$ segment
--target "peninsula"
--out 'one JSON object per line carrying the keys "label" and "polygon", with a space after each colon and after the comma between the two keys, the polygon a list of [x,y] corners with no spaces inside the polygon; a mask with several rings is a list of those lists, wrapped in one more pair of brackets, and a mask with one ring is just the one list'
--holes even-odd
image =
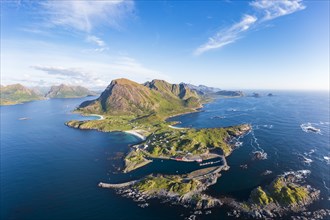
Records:
{"label": "peninsula", "polygon": [[134,146],[125,158],[125,165],[124,172],[129,172],[148,164],[152,158],[171,159],[189,162],[196,161],[200,162],[206,160],[217,157],[223,157],[223,159],[230,154],[235,147],[235,140],[251,130],[251,125],[245,124],[224,128],[192,129],[176,129],[172,126],[176,122],[167,122],[166,119],[171,116],[197,111],[198,108],[202,107],[203,100],[196,92],[191,90],[184,84],[171,84],[162,80],[155,80],[141,84],[125,79],[119,79],[111,81],[111,83],[98,99],[82,103],[75,111],[84,114],[100,114],[104,116],[103,120],[80,121],[74,120],[66,123],[68,126],[81,129],[95,129],[108,132],[113,131],[125,131],[136,135],[141,138],[141,143]]}
{"label": "peninsula", "polygon": [[[177,128],[173,126],[177,122],[168,122],[166,119],[172,116],[197,111],[205,100],[205,96],[200,96],[196,91],[192,90],[185,84],[171,84],[161,80],[155,80],[141,84],[125,79],[118,79],[113,81],[99,97],[94,100],[83,102],[75,111],[82,114],[98,114],[103,116],[103,120],[72,121],[66,122],[67,126],[79,129],[94,129],[105,132],[120,131],[136,135],[141,139],[140,143],[133,146],[124,158],[124,165],[123,172],[130,172],[146,165],[154,159],[175,160],[183,163],[190,162],[210,164],[215,160],[221,163],[183,175],[174,175],[152,174],[138,180],[116,184],[100,182],[98,187],[115,189],[120,194],[141,203],[141,207],[148,206],[147,199],[158,198],[175,204],[179,204],[196,209],[205,209],[220,206],[224,204],[239,211],[232,215],[237,216],[250,217],[255,213],[262,213],[262,210],[268,210],[273,216],[295,210],[302,210],[304,205],[308,205],[318,198],[316,190],[298,184],[295,179],[285,176],[277,178],[270,187],[263,188],[259,187],[251,192],[251,197],[249,201],[243,203],[227,198],[215,198],[204,193],[207,188],[216,183],[222,172],[229,169],[226,159],[239,145],[238,139],[250,132],[252,128],[248,123],[229,127],[196,129],[190,128]],[[294,208],[290,209],[285,208],[288,203]],[[299,205],[300,209],[293,209]],[[275,205],[278,209],[272,209]],[[314,196],[310,197],[312,192]]]}

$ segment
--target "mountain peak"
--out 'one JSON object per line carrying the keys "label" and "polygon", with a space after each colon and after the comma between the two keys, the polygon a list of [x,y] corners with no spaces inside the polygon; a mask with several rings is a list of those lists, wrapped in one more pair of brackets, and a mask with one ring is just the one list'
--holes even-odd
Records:
{"label": "mountain peak", "polygon": [[135,82],[125,78],[120,78],[118,79],[112,80],[110,84],[111,85],[119,84],[122,85],[132,85],[139,84]]}
{"label": "mountain peak", "polygon": [[111,84],[102,93],[98,99],[91,101],[87,101],[81,104],[79,108],[80,110],[91,113],[104,113],[116,115],[141,115],[153,113],[158,113],[163,114],[166,112],[174,113],[185,108],[198,107],[200,106],[199,100],[197,94],[183,85],[171,84],[163,80],[156,79],[142,84],[137,83],[127,79],[122,78],[120,79],[112,80]]}
{"label": "mountain peak", "polygon": [[97,95],[95,93],[90,91],[86,88],[79,86],[72,86],[64,84],[61,84],[57,86],[52,86],[48,93],[47,92],[46,97],[51,98],[76,98],[81,97]]}

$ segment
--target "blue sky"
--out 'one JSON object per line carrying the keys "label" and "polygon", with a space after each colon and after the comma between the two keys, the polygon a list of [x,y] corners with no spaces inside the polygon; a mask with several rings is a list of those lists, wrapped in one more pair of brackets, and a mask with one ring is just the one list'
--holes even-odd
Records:
{"label": "blue sky", "polygon": [[141,83],[155,78],[164,79],[172,83],[186,82],[198,85],[202,84],[227,89],[292,89],[329,90],[329,1],[278,0],[274,1],[266,0],[236,1],[102,1],[11,1],[1,1],[1,84],[21,83],[30,86],[47,86],[61,83],[81,85],[94,89],[101,89],[107,86],[112,79],[124,77]]}

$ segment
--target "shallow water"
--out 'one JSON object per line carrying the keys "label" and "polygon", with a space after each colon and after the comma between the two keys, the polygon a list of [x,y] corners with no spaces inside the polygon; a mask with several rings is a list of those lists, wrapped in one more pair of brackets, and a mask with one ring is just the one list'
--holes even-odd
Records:
{"label": "shallow water", "polygon": [[[145,219],[182,219],[190,215],[192,210],[153,201],[148,208],[140,208],[132,200],[118,196],[114,191],[96,187],[99,182],[119,182],[137,178],[154,172],[170,174],[189,172],[199,167],[197,163],[179,163],[175,161],[166,161],[156,160],[150,164],[129,174],[119,173],[117,169],[122,165],[122,157],[129,149],[128,145],[138,143],[139,139],[131,135],[119,132],[109,133],[73,129],[63,125],[67,120],[87,118],[69,112],[89,97],[84,99],[56,99],[32,102],[21,105],[0,107],[1,117],[1,219],[130,219],[134,218]],[[171,120],[180,121],[182,127],[191,126],[197,128],[227,126],[248,123],[253,125],[253,132],[241,139],[244,144],[227,159],[231,168],[221,176],[216,184],[207,191],[214,196],[229,195],[241,199],[247,198],[251,189],[259,185],[269,183],[275,176],[291,170],[310,170],[311,174],[305,179],[309,184],[321,190],[322,198],[313,208],[326,208],[330,206],[330,180],[329,173],[330,165],[327,159],[330,155],[329,132],[329,97],[327,93],[315,93],[272,92],[275,96],[258,98],[248,97],[233,99],[220,99],[205,105],[204,111],[172,118]],[[224,208],[217,208],[209,215],[198,215],[202,219],[228,219]],[[257,150],[264,151],[269,157],[265,160],[252,160],[252,153]],[[311,123],[315,127],[321,129],[320,133],[305,132],[300,125]],[[272,170],[272,174],[265,176],[260,175],[266,170]],[[248,169],[241,169],[240,164],[248,164]],[[24,117],[29,120],[17,120]]]}

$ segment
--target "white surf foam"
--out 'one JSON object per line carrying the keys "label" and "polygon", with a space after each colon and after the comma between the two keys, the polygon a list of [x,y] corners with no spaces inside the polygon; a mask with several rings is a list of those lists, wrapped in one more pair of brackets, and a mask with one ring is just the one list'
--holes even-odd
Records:
{"label": "white surf foam", "polygon": [[313,160],[304,156],[302,156],[304,160],[303,162],[309,165],[313,162]]}
{"label": "white surf foam", "polygon": [[284,173],[283,176],[292,175],[294,175],[296,178],[301,179],[305,178],[312,172],[309,170],[299,170],[297,171],[289,171]]}
{"label": "white surf foam", "polygon": [[304,123],[300,125],[301,128],[304,132],[309,133],[314,133],[322,135],[321,130],[319,127],[320,127],[320,123],[315,123],[307,122],[309,123]]}

